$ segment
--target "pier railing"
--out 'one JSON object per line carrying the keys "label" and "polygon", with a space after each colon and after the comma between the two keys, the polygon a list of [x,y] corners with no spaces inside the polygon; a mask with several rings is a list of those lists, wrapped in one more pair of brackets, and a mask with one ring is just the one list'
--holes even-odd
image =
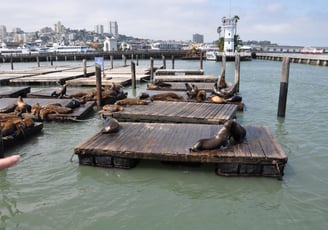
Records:
{"label": "pier railing", "polygon": [[266,60],[277,61],[282,61],[284,57],[289,57],[291,63],[309,64],[316,65],[324,66],[328,66],[328,55],[326,54],[309,54],[289,53],[256,53],[256,59]]}

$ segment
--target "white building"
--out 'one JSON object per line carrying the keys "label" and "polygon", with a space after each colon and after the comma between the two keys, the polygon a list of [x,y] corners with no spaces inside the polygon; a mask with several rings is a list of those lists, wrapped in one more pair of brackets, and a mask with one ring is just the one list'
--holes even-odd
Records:
{"label": "white building", "polygon": [[234,52],[234,38],[236,33],[236,29],[238,18],[238,17],[234,16],[236,17],[230,18],[223,17],[222,20],[222,22],[224,34],[224,52]]}
{"label": "white building", "polygon": [[104,40],[104,44],[103,51],[106,52],[113,51],[117,51],[118,47],[117,39],[113,38],[114,37],[110,38],[106,37],[105,42]]}

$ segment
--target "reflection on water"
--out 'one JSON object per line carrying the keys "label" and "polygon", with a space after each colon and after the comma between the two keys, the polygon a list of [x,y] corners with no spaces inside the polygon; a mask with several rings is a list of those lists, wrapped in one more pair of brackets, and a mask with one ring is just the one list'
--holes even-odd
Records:
{"label": "reflection on water", "polygon": [[[237,113],[237,118],[242,125],[267,125],[288,156],[288,160],[283,181],[266,178],[229,178],[216,176],[211,166],[192,167],[164,165],[158,162],[142,161],[136,168],[128,170],[97,168],[78,165],[76,156],[70,161],[75,146],[94,135],[101,127],[102,121],[97,113],[84,121],[73,123],[45,123],[41,134],[21,145],[8,150],[8,154],[17,153],[24,154],[20,163],[14,167],[0,172],[1,206],[1,229],[8,229],[94,229],[130,229],[216,229],[220,228],[235,229],[280,229],[328,229],[328,200],[326,195],[328,183],[327,159],[328,113],[326,88],[328,84],[327,68],[307,65],[291,64],[286,114],[286,118],[277,118],[277,111],[281,69],[281,62],[259,61],[241,62],[241,77],[240,92],[246,105],[247,111]],[[216,75],[220,73],[221,63],[205,61],[204,66],[205,74]],[[195,61],[175,61],[175,68],[199,68],[199,62]],[[137,89],[125,88],[129,95],[136,96],[146,88],[146,84],[137,84]],[[231,83],[234,78],[234,63],[227,63],[226,79]],[[149,60],[139,61],[140,65],[149,65]],[[155,62],[155,66],[159,66],[161,61]],[[29,64],[21,64],[25,69]],[[0,69],[5,69],[5,65],[0,65]]]}

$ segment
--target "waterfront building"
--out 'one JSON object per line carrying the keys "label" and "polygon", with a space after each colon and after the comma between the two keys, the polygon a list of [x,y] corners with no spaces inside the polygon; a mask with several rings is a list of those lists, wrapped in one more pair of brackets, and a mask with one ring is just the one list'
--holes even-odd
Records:
{"label": "waterfront building", "polygon": [[194,34],[193,35],[192,41],[195,43],[204,43],[204,36],[200,34],[196,33]]}
{"label": "waterfront building", "polygon": [[118,37],[118,25],[117,21],[110,21],[109,24],[109,33],[112,35],[110,36]]}
{"label": "waterfront building", "polygon": [[54,25],[54,29],[55,33],[61,34],[59,33],[65,33],[65,29],[64,25],[61,25],[63,24],[59,21]]}
{"label": "waterfront building", "polygon": [[106,37],[105,41],[104,42],[103,51],[106,52],[113,51],[117,51],[118,46],[117,39],[113,37],[112,38]]}

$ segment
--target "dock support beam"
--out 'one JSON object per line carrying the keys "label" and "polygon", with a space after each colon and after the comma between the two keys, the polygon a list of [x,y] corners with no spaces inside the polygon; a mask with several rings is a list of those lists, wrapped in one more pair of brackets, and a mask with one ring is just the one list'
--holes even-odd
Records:
{"label": "dock support beam", "polygon": [[175,58],[172,54],[171,60],[172,58],[172,69],[176,68],[175,67]]}
{"label": "dock support beam", "polygon": [[163,67],[163,69],[166,69],[166,59],[165,55],[162,55]]}
{"label": "dock support beam", "polygon": [[284,57],[282,63],[282,72],[280,84],[280,90],[278,107],[278,111],[277,113],[278,117],[285,117],[287,100],[288,88],[289,75],[290,63],[290,58],[288,57]]}
{"label": "dock support beam", "polygon": [[151,56],[150,61],[150,79],[152,83],[154,79],[154,60]]}
{"label": "dock support beam", "polygon": [[87,64],[86,59],[83,59],[83,74],[85,78],[87,75]]}
{"label": "dock support beam", "polygon": [[200,54],[200,70],[203,70],[203,51],[201,51]]}
{"label": "dock support beam", "polygon": [[97,106],[100,107],[102,106],[102,88],[101,71],[101,66],[98,64],[96,64],[96,81],[97,97]]}
{"label": "dock support beam", "polygon": [[235,79],[234,79],[236,86],[236,90],[237,94],[239,92],[240,78],[240,55],[235,55]]}
{"label": "dock support beam", "polygon": [[131,65],[132,80],[132,89],[136,89],[136,69],[135,64],[132,60]]}

